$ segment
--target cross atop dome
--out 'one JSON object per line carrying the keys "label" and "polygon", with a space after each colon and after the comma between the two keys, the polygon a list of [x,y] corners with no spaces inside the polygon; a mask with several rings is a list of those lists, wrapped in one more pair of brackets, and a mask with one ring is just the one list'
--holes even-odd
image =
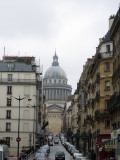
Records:
{"label": "cross atop dome", "polygon": [[58,59],[58,57],[56,53],[56,48],[55,50],[55,55],[53,57],[53,61],[52,66],[59,66]]}

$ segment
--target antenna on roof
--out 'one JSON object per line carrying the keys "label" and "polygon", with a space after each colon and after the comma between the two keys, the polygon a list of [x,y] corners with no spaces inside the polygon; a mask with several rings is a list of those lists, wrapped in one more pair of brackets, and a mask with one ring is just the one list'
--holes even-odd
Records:
{"label": "antenna on roof", "polygon": [[55,56],[56,54],[56,47],[55,49]]}
{"label": "antenna on roof", "polygon": [[4,47],[4,58],[5,56],[5,45]]}

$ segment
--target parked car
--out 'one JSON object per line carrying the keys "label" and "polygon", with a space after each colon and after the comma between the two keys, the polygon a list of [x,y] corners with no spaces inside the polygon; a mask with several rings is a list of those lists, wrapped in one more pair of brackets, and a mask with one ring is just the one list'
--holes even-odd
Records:
{"label": "parked car", "polygon": [[56,152],[55,156],[55,160],[65,160],[65,154],[62,150],[62,152]]}
{"label": "parked car", "polygon": [[54,144],[59,144],[59,140],[58,139],[54,139]]}
{"label": "parked car", "polygon": [[76,158],[74,159],[76,160],[87,160],[86,157],[78,157]]}
{"label": "parked car", "polygon": [[18,160],[18,157],[8,157],[8,160]]}
{"label": "parked car", "polygon": [[34,160],[45,160],[46,159],[46,155],[43,153],[36,153],[34,157]]}
{"label": "parked car", "polygon": [[68,151],[70,154],[72,149],[76,149],[74,145],[70,144],[68,147]]}
{"label": "parked car", "polygon": [[44,153],[46,157],[47,155],[48,157],[48,153],[47,148],[41,148],[36,152],[39,153]]}
{"label": "parked car", "polygon": [[53,141],[49,141],[48,144],[49,146],[53,146]]}
{"label": "parked car", "polygon": [[50,153],[50,146],[47,144],[41,147],[42,148],[46,148],[48,153]]}
{"label": "parked car", "polygon": [[83,157],[83,154],[81,153],[74,153],[73,156],[73,158],[78,158]]}
{"label": "parked car", "polygon": [[72,148],[70,153],[71,153],[72,156],[74,153],[80,153],[79,150],[74,149],[76,148]]}

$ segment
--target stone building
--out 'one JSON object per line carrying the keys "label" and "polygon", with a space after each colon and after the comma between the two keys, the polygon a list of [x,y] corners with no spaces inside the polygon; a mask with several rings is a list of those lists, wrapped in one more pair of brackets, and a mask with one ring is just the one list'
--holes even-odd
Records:
{"label": "stone building", "polygon": [[94,149],[96,152],[96,157],[100,159],[105,159],[107,156],[107,154],[112,154],[111,152],[107,153],[105,144],[107,144],[110,140],[111,133],[112,129],[112,117],[109,111],[108,101],[112,95],[112,91],[113,89],[112,85],[113,63],[113,44],[111,40],[110,39],[110,27],[106,35],[101,39],[100,40],[98,47],[96,49],[96,53],[92,59],[91,60],[88,64],[90,65],[83,69],[85,69],[83,73],[87,74],[85,75],[87,76],[82,77],[78,86],[79,94],[78,101],[79,99],[79,112],[78,117],[81,134],[82,141],[81,145],[85,154],[89,149]]}
{"label": "stone building", "polygon": [[[20,156],[20,154],[23,150],[27,150],[31,147],[36,147],[36,143],[39,142],[40,137],[40,133],[39,129],[41,124],[39,120],[41,99],[39,90],[41,82],[40,72],[36,71],[35,62],[35,57],[20,57],[4,56],[2,61],[0,63],[0,102],[1,100],[0,107],[0,139],[6,140],[7,144],[9,147],[10,155],[16,156]],[[17,137],[20,137],[21,141],[20,140],[19,145],[18,147],[18,143],[16,140]],[[32,100],[30,101],[27,100]]]}
{"label": "stone building", "polygon": [[48,123],[49,123],[47,129],[48,132],[52,132],[54,134],[58,134],[61,132],[62,128],[62,117],[61,115],[63,111],[64,105],[66,101],[68,96],[71,95],[71,90],[72,90],[71,86],[67,84],[67,79],[68,81],[66,74],[63,69],[59,66],[58,59],[58,57],[55,51],[55,55],[53,57],[53,61],[52,65],[45,73],[43,81],[43,91],[46,98],[46,105],[47,109]]}

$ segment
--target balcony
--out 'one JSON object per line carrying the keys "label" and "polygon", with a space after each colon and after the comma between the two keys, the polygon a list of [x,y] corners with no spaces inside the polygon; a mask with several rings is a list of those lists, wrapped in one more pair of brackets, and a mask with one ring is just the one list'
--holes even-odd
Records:
{"label": "balcony", "polygon": [[87,121],[88,120],[84,119],[83,127],[87,127]]}
{"label": "balcony", "polygon": [[91,115],[90,123],[93,128],[95,125],[95,118],[92,116]]}
{"label": "balcony", "polygon": [[10,81],[9,82],[7,78],[1,78],[0,81],[0,83],[10,83],[8,84],[13,83],[24,83],[22,84],[26,83],[29,84],[27,83],[33,84],[37,84],[37,80],[35,79],[13,79]]}
{"label": "balcony", "polygon": [[95,103],[95,99],[91,99],[91,106],[93,107]]}
{"label": "balcony", "polygon": [[98,120],[100,119],[100,109],[99,109],[95,111],[95,119]]}
{"label": "balcony", "polygon": [[117,69],[113,72],[112,81],[113,84],[114,82],[120,75],[120,64]]}
{"label": "balcony", "polygon": [[77,104],[78,110],[81,108],[81,105],[79,104]]}
{"label": "balcony", "polygon": [[108,110],[110,111],[114,110],[117,106],[118,105],[120,104],[120,92],[118,96],[116,92],[111,96],[111,97],[108,102]]}
{"label": "balcony", "polygon": [[96,92],[96,94],[95,101],[98,102],[100,97],[100,90]]}
{"label": "balcony", "polygon": [[89,124],[90,124],[91,119],[91,115],[87,115],[86,118],[86,123]]}
{"label": "balcony", "polygon": [[100,75],[99,71],[96,75],[96,82],[98,83],[100,79]]}
{"label": "balcony", "polygon": [[109,116],[111,116],[109,110],[107,109],[102,109],[104,110],[100,110],[100,114],[101,118],[111,117]]}
{"label": "balcony", "polygon": [[108,58],[113,56],[113,51],[111,51],[107,52],[99,53],[101,54],[101,58]]}
{"label": "balcony", "polygon": [[90,106],[90,100],[87,100],[87,106]]}
{"label": "balcony", "polygon": [[91,89],[93,93],[94,91],[96,86],[94,82],[91,86]]}

